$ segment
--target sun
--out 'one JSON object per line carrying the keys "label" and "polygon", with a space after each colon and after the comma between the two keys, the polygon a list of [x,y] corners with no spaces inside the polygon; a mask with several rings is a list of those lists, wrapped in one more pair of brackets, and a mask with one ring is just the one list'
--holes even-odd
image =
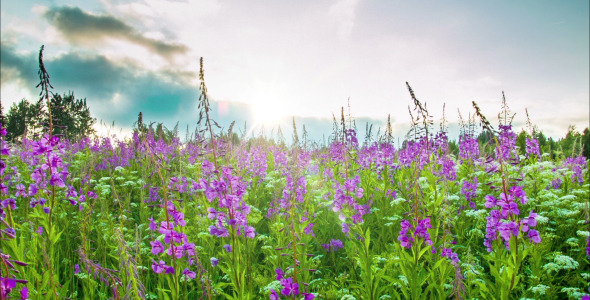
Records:
{"label": "sun", "polygon": [[285,117],[284,105],[279,102],[267,101],[261,101],[263,102],[253,104],[253,113],[254,121],[258,124],[263,125],[266,127],[271,127],[279,125],[284,121]]}
{"label": "sun", "polygon": [[280,125],[285,122],[287,115],[287,106],[280,94],[280,92],[276,87],[274,88],[267,89],[259,93],[252,100],[251,104],[253,120],[259,126],[264,126],[269,129]]}

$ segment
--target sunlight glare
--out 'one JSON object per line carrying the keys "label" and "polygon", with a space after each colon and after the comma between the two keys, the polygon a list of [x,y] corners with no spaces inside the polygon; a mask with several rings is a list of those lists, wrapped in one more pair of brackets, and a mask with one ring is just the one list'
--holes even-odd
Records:
{"label": "sunlight glare", "polygon": [[254,120],[257,124],[263,125],[268,128],[275,127],[279,125],[285,120],[286,114],[285,107],[285,103],[281,99],[276,93],[268,92],[258,96],[254,101],[252,105],[252,109]]}

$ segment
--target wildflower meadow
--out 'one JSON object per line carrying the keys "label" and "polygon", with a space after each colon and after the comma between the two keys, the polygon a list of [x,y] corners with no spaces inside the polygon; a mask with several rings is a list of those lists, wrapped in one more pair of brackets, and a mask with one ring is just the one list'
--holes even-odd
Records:
{"label": "wildflower meadow", "polygon": [[194,136],[183,141],[175,134],[162,134],[139,120],[130,138],[88,136],[71,140],[53,133],[51,117],[45,133],[15,142],[2,141],[0,168],[0,251],[0,299],[444,299],[589,299],[590,270],[589,185],[588,159],[582,155],[582,142],[569,153],[540,150],[534,125],[528,128],[525,147],[519,147],[505,99],[497,123],[485,118],[498,112],[482,112],[475,102],[464,109],[474,116],[464,121],[457,142],[450,140],[444,121],[438,127],[408,83],[412,128],[402,143],[396,142],[389,127],[379,135],[360,137],[353,119],[342,112],[327,143],[312,142],[294,126],[291,140],[261,136],[239,137],[231,127],[224,131],[215,125],[201,68],[200,118]]}

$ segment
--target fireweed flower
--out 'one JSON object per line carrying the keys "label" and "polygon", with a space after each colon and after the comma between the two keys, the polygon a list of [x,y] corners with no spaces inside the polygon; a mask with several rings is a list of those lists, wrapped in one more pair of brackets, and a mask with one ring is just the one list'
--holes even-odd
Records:
{"label": "fireweed flower", "polygon": [[557,178],[552,181],[551,185],[553,189],[557,189],[561,188],[562,180],[559,178]]}
{"label": "fireweed flower", "polygon": [[470,135],[461,135],[459,138],[459,156],[462,163],[465,161],[472,161],[478,158],[480,153],[479,144],[477,138]]}
{"label": "fireweed flower", "polygon": [[279,296],[275,290],[271,289],[270,298],[270,300],[279,300]]}
{"label": "fireweed flower", "polygon": [[23,300],[29,299],[29,291],[27,287],[25,286],[21,289],[20,293],[21,295],[20,299]]}
{"label": "fireweed flower", "polygon": [[573,183],[577,183],[581,185],[584,183],[583,175],[583,171],[587,168],[586,160],[587,159],[582,156],[575,158],[571,157],[566,159],[564,163],[563,162],[564,167],[570,168],[572,171],[571,179]]}
{"label": "fireweed flower", "polygon": [[219,261],[217,258],[213,257],[211,257],[210,260],[212,267],[216,267],[218,265]]}
{"label": "fireweed flower", "polygon": [[164,252],[164,247],[160,241],[156,240],[157,241],[151,241],[150,243],[152,247],[151,252],[153,255],[157,255]]}
{"label": "fireweed flower", "polygon": [[284,278],[284,271],[280,268],[276,268],[278,269],[275,269],[276,276],[276,280],[280,280],[279,281]]}
{"label": "fireweed flower", "polygon": [[[5,299],[9,299],[8,296],[14,288],[15,289],[18,283],[23,284],[29,283],[27,280],[8,277],[4,277],[0,276],[0,298]],[[0,260],[3,264],[3,268],[9,273],[5,275],[3,272],[1,275],[10,276],[11,273],[18,273],[18,271],[14,269],[14,264],[22,266],[27,266],[27,264],[23,262],[15,260],[10,259],[10,256],[1,252],[0,253]],[[28,296],[28,290],[25,285],[24,289]],[[9,238],[13,238],[15,236],[8,236]],[[25,297],[21,299],[26,299]]]}
{"label": "fireweed flower", "polygon": [[455,181],[457,178],[455,167],[455,162],[447,155],[442,154],[444,155],[439,156],[436,162],[440,167],[440,171],[435,171],[434,173],[439,176],[444,178],[447,180],[451,181]]}
{"label": "fireweed flower", "polygon": [[247,151],[245,150],[240,152],[238,156],[238,168],[242,170],[247,170],[249,175],[254,178],[258,178],[263,181],[265,180],[267,174],[266,173],[268,167],[267,162],[267,158],[265,149],[261,146],[256,146]]}
{"label": "fireweed flower", "polygon": [[370,213],[370,205],[366,204],[362,205],[357,202],[357,199],[361,199],[364,194],[364,190],[360,186],[360,176],[355,176],[357,177],[345,181],[344,185],[336,184],[334,199],[332,210],[337,213],[339,213],[339,218],[342,222],[342,232],[348,236],[350,230],[347,221],[349,215],[353,224],[358,224],[363,222],[363,215]]}
{"label": "fireweed flower", "polygon": [[295,282],[294,283],[292,278],[284,278],[280,280],[280,281],[283,288],[280,293],[286,296],[291,296],[289,295],[297,296],[299,293],[299,284]]}
{"label": "fireweed flower", "polygon": [[411,248],[412,243],[414,240],[412,236],[407,236],[408,231],[414,230],[413,229],[413,227],[410,222],[406,220],[402,220],[400,226],[401,224],[401,229],[399,233],[398,240],[399,241],[400,241],[401,246],[405,248]]}
{"label": "fireweed flower", "polygon": [[498,140],[499,140],[499,147],[496,148],[497,155],[502,157],[503,160],[506,161],[513,159],[517,159],[518,157],[515,151],[516,142],[517,136],[512,130],[510,125],[499,125],[500,132]]}
{"label": "fireweed flower", "polygon": [[428,147],[430,146],[429,142],[425,139],[421,139],[420,141],[414,142],[409,142],[404,149],[399,150],[399,162],[402,166],[409,167],[411,166],[413,162],[418,162],[418,167],[421,169],[430,162],[430,156],[432,152],[434,147]]}
{"label": "fireweed flower", "polygon": [[536,155],[537,159],[540,159],[541,156],[540,153],[539,145],[537,139],[533,138],[526,138],[526,153],[529,157],[533,155]]}
{"label": "fireweed flower", "polygon": [[8,278],[0,277],[0,292],[2,296],[2,298],[6,298],[14,288],[16,288],[16,280],[12,278]]}
{"label": "fireweed flower", "polygon": [[412,247],[412,243],[415,242],[415,238],[421,238],[425,241],[427,245],[432,246],[433,243],[427,230],[431,228],[430,220],[429,216],[424,219],[418,220],[415,230],[410,222],[406,220],[402,220],[400,224],[401,228],[398,236],[398,240],[401,246],[408,249]]}
{"label": "fireweed flower", "polygon": [[316,224],[312,223],[309,223],[304,229],[305,234],[313,236],[315,236],[315,233],[313,231],[313,226]]}
{"label": "fireweed flower", "polygon": [[185,281],[189,279],[195,279],[196,277],[196,273],[192,271],[191,271],[187,268],[185,269],[184,269],[182,273],[182,277],[183,277]]}
{"label": "fireweed flower", "polygon": [[477,196],[477,192],[476,194],[478,184],[478,180],[477,177],[474,177],[473,182],[465,181],[464,180],[463,185],[461,191],[465,197],[469,204],[470,208],[475,209],[476,209],[476,205],[474,201],[473,201]]}
{"label": "fireweed flower", "polygon": [[520,232],[527,233],[530,243],[540,243],[541,241],[538,231],[531,229],[537,225],[536,217],[539,216],[531,210],[528,217],[519,219],[520,211],[518,205],[519,199],[521,204],[526,204],[528,199],[522,187],[518,186],[512,186],[509,191],[508,195],[502,193],[499,200],[491,195],[486,195],[486,208],[495,208],[490,211],[490,215],[487,217],[486,232],[484,243],[488,252],[492,252],[493,241],[498,239],[498,233],[504,243],[506,249],[509,249],[511,236],[519,237]]}
{"label": "fireweed flower", "polygon": [[341,240],[337,239],[332,239],[330,243],[328,244],[324,244],[320,245],[327,251],[330,252],[334,252],[342,248],[343,248],[343,243]]}
{"label": "fireweed flower", "polygon": [[247,224],[247,216],[251,211],[250,206],[247,205],[243,199],[247,185],[243,182],[241,178],[232,174],[232,168],[224,167],[218,180],[214,178],[209,181],[201,179],[199,184],[210,204],[215,200],[217,200],[219,211],[212,207],[207,209],[209,219],[213,220],[214,224],[209,227],[209,234],[222,238],[230,236],[230,231],[236,230],[238,236],[242,234],[248,238],[254,238],[256,234],[255,229]]}
{"label": "fireweed flower", "polygon": [[458,254],[452,251],[451,248],[442,247],[441,256],[444,257],[448,258],[450,260],[455,263],[457,263],[460,261],[458,257]]}
{"label": "fireweed flower", "polygon": [[154,272],[159,274],[163,272],[167,267],[164,261],[162,260],[161,260],[157,263],[153,260],[152,267],[152,268]]}
{"label": "fireweed flower", "polygon": [[[151,253],[156,256],[164,254],[173,258],[171,259],[181,259],[186,255],[189,265],[193,265],[196,252],[194,243],[189,243],[187,235],[182,232],[182,227],[186,226],[186,222],[181,208],[179,209],[174,202],[169,201],[161,206],[166,210],[168,221],[162,221],[158,224],[150,217],[149,229],[164,235],[164,244],[159,240],[150,241],[151,248]],[[164,260],[159,260],[158,264],[154,261],[152,267],[153,271],[159,274],[163,272],[166,274],[174,273],[174,267],[166,265]],[[180,277],[186,280],[194,278],[192,271],[185,269]],[[177,184],[183,185],[185,181],[181,180],[172,180],[171,187],[178,188]],[[184,190],[183,193],[189,192]]]}

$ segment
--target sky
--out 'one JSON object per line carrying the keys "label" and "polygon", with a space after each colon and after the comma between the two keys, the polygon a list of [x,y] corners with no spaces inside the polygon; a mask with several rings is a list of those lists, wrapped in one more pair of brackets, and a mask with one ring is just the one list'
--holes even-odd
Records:
{"label": "sky", "polygon": [[215,118],[225,130],[234,119],[239,130],[252,135],[275,132],[279,125],[285,136],[291,136],[293,116],[300,134],[304,123],[311,138],[320,140],[330,135],[334,116],[339,117],[342,106],[355,119],[360,138],[364,137],[366,124],[374,124],[373,133],[384,127],[390,115],[395,135],[403,139],[410,126],[408,107],[414,107],[405,82],[410,84],[418,99],[426,104],[437,128],[444,115],[449,124],[451,139],[458,135],[459,112],[464,119],[474,112],[471,102],[476,101],[492,124],[497,124],[504,90],[511,112],[516,113],[513,124],[517,131],[524,128],[527,118],[547,135],[557,138],[564,136],[570,124],[582,131],[590,122],[589,1],[395,1],[338,0],[296,1],[148,0],[130,1],[108,0],[73,1],[63,0],[1,0],[1,101],[5,109],[24,98],[35,102],[38,98],[38,51],[45,44],[44,61],[55,93],[74,92],[76,98],[86,98],[92,115],[98,119],[100,132],[128,134],[141,111],[146,122],[160,122],[172,129],[178,121],[181,134],[188,127],[193,131],[198,118],[199,78],[199,58],[204,58],[205,79]]}

